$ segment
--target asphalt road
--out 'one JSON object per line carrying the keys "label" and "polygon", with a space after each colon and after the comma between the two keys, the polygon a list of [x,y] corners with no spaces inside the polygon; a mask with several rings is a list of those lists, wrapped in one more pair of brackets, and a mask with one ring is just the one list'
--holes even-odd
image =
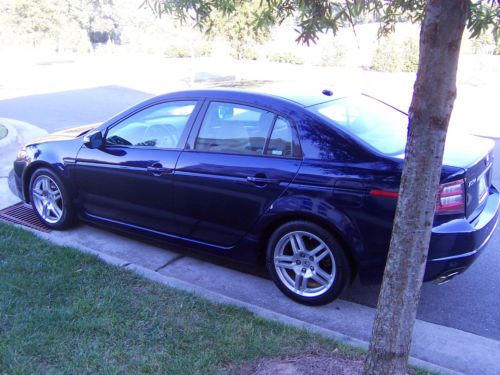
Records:
{"label": "asphalt road", "polygon": [[[500,274],[500,236],[497,229],[484,253],[474,265],[464,274],[444,285],[424,284],[418,314],[419,319],[455,328],[491,338],[500,340],[500,300],[499,296]],[[28,96],[0,101],[0,117],[6,117],[29,122],[49,131],[53,131],[79,125],[102,121],[133,104],[152,95],[118,86],[105,86],[95,88],[40,95]],[[356,283],[348,291],[344,298],[350,301],[374,307],[378,296],[378,286],[363,286]],[[496,163],[494,167],[494,184],[500,187],[500,144],[495,147]]]}
{"label": "asphalt road", "polygon": [[137,103],[150,97],[150,94],[123,87],[110,85],[99,87],[20,97],[0,101],[0,117],[10,118],[30,123],[51,132],[84,124],[89,124],[103,121]]}

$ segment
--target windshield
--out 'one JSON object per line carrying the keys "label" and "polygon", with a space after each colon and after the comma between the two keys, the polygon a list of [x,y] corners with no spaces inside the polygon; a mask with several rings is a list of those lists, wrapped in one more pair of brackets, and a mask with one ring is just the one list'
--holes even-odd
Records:
{"label": "windshield", "polygon": [[309,107],[309,109],[327,119],[329,123],[344,130],[360,139],[380,152],[389,155],[398,155],[403,153],[406,146],[408,117],[392,107],[369,97],[360,95],[360,96],[347,97]]}

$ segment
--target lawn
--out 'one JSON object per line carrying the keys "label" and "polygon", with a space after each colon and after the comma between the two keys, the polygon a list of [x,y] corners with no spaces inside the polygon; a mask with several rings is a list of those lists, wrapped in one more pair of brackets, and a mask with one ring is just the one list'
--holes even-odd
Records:
{"label": "lawn", "polygon": [[320,349],[330,351],[336,347],[335,343],[303,331],[261,319],[242,309],[212,303],[188,293],[170,289],[141,278],[130,272],[106,265],[96,258],[39,239],[29,232],[0,223],[0,373],[167,373],[171,374],[216,373],[231,365],[265,356],[276,356]]}
{"label": "lawn", "polygon": [[297,353],[302,355],[297,360],[304,366],[309,359],[321,367],[326,359],[335,357],[341,361],[331,360],[345,369],[349,362],[361,366],[363,355],[360,351],[304,331],[259,318],[244,309],[210,302],[187,292],[174,290],[144,279],[128,271],[107,265],[95,257],[80,253],[75,250],[54,245],[38,238],[31,233],[0,222],[0,374],[66,373],[77,374],[141,373],[204,374],[236,372],[253,374],[256,364],[261,367],[266,358],[277,357],[287,364]]}

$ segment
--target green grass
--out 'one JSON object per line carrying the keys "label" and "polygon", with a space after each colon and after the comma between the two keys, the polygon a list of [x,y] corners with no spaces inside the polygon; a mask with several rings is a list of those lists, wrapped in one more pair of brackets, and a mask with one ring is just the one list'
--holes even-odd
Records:
{"label": "green grass", "polygon": [[[224,373],[237,371],[239,364],[265,357],[290,356],[297,354],[334,352],[344,358],[362,359],[365,352],[305,331],[262,319],[241,308],[213,303],[189,293],[172,289],[142,278],[129,271],[107,265],[95,257],[81,253],[73,249],[54,245],[26,231],[0,222],[0,374],[135,374],[139,373],[198,374]],[[425,375],[431,373],[411,368],[409,374]]]}
{"label": "green grass", "polygon": [[[0,223],[0,373],[55,373],[167,373],[172,374],[217,373],[228,366],[262,357],[296,353],[305,350],[332,350],[337,346],[334,342],[294,328],[261,319],[241,308],[215,304],[188,293],[174,290],[141,278],[130,272],[109,266],[95,258],[39,239],[29,232]],[[361,355],[354,350],[341,346],[340,350],[347,355]]]}
{"label": "green grass", "polygon": [[4,126],[0,124],[0,140],[6,137],[8,133],[7,128]]}

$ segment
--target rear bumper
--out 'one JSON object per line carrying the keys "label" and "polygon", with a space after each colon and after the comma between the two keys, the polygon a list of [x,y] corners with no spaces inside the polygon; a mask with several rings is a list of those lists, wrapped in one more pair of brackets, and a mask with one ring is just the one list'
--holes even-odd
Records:
{"label": "rear bumper", "polygon": [[433,228],[432,233],[424,281],[429,281],[434,280],[442,276],[456,272],[460,273],[466,270],[478,257],[490,239],[496,227],[498,220],[500,200],[500,193],[492,186],[485,206],[482,212],[473,222],[469,222],[465,219],[454,220]]}

